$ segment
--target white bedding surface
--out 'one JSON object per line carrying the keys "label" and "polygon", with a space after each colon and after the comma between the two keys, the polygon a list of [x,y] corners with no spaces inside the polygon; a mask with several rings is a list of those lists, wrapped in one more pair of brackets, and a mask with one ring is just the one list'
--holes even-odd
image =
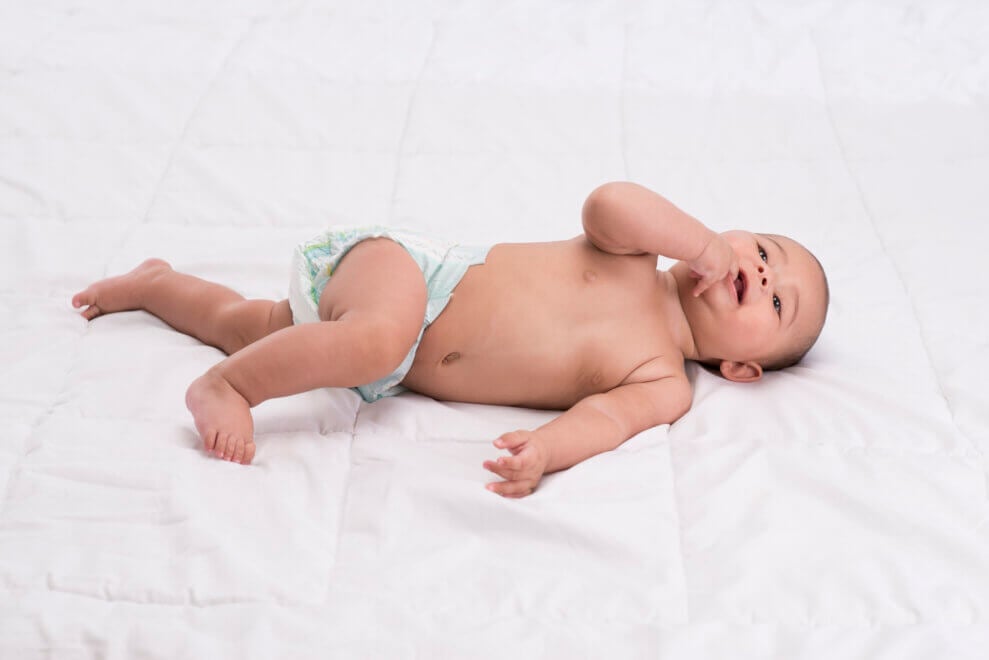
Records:
{"label": "white bedding surface", "polygon": [[[219,658],[985,658],[989,647],[989,341],[989,203],[989,9],[980,2],[628,2],[293,2],[45,2],[0,4],[0,634],[1,658]],[[646,431],[615,450],[548,477],[526,500],[504,500],[484,490],[492,440],[504,431],[538,426],[553,412],[437,402],[411,393],[367,405],[348,390],[324,390],[264,403],[255,410],[259,454],[250,468],[206,458],[182,399],[188,383],[223,356],[140,311],[85,322],[68,304],[73,292],[153,255],[252,297],[285,298],[292,246],[332,222],[396,222],[474,243],[561,239],[580,233],[579,207],[594,185],[628,178],[652,187],[718,230],[737,227],[790,234],[816,251],[831,277],[831,314],[819,343],[801,365],[752,385],[734,385],[694,368],[695,406],[679,423]]]}

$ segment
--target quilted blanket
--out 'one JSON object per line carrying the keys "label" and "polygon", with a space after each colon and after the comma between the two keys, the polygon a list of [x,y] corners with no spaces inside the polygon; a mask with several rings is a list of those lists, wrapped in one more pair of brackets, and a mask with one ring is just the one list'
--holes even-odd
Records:
{"label": "quilted blanket", "polygon": [[[0,6],[0,658],[588,658],[977,659],[989,655],[989,286],[985,256],[989,239],[989,7],[975,0],[703,2],[521,0],[152,2],[43,0]],[[832,304],[821,340],[800,365],[744,386],[691,366],[695,406],[679,422],[645,431],[616,449],[546,478],[532,497],[508,501],[483,489],[498,434],[544,424],[556,412],[440,402],[411,393],[367,405],[353,391],[328,389],[266,402],[255,409],[258,455],[246,468],[206,457],[182,398],[189,383],[224,356],[144,312],[115,313],[88,323],[69,304],[72,293],[154,255],[252,298],[285,299],[292,247],[334,222],[379,222],[409,226],[472,244],[565,239],[580,234],[580,208],[589,190],[608,180],[633,180],[655,189],[716,230],[739,228],[790,234],[815,251],[829,274]]]}

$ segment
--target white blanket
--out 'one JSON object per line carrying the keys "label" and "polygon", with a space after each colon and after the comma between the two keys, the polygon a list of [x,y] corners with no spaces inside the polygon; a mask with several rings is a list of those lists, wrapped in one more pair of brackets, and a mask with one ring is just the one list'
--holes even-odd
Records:
{"label": "white blanket", "polygon": [[[885,2],[367,2],[151,2],[49,0],[0,6],[0,658],[805,658],[986,658],[989,647],[989,342],[989,202],[989,8],[976,1]],[[285,298],[292,246],[334,221],[404,224],[470,243],[553,240],[579,235],[582,200],[598,183],[627,178],[656,189],[715,229],[741,228],[790,234],[816,252],[830,275],[832,306],[823,337],[801,365],[751,385],[732,384],[694,367],[695,406],[679,423],[646,431],[617,449],[546,478],[532,497],[508,501],[488,492],[482,462],[499,454],[490,442],[507,430],[538,427],[553,412],[437,402],[411,393],[367,405],[349,390],[323,390],[267,402],[255,409],[258,454],[250,467],[206,457],[182,399],[188,383],[223,356],[142,311],[109,315],[88,324],[69,306],[72,293],[152,256],[256,298]]]}

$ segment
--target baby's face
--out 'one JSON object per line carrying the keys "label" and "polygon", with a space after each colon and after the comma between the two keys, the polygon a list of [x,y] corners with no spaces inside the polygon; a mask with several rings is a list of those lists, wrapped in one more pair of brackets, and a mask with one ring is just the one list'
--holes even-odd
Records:
{"label": "baby's face", "polygon": [[781,356],[819,333],[826,311],[826,284],[823,272],[811,253],[798,243],[786,237],[737,231],[722,234],[738,255],[740,275],[734,283],[724,280],[709,288],[699,297],[681,295],[681,302],[691,328],[697,348],[702,357],[742,362],[754,361],[762,365]]}

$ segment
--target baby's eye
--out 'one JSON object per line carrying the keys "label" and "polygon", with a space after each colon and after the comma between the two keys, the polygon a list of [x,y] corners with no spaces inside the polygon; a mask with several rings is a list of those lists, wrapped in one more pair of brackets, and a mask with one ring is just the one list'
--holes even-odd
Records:
{"label": "baby's eye", "polygon": [[763,261],[768,263],[768,257],[766,252],[765,251],[762,247],[762,246],[757,244],[758,252],[758,253],[760,257]]}
{"label": "baby's eye", "polygon": [[778,315],[781,315],[781,302],[777,295],[773,295],[773,305],[775,310]]}

